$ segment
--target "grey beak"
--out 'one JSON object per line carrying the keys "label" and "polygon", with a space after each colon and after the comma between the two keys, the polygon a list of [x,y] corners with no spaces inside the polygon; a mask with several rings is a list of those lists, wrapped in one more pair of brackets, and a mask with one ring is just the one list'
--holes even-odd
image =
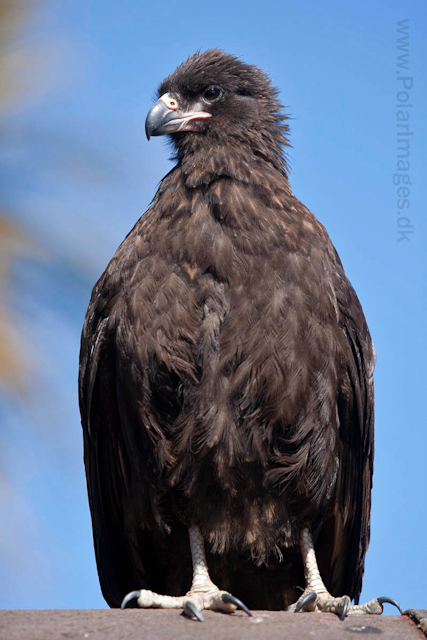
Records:
{"label": "grey beak", "polygon": [[145,123],[145,130],[148,141],[151,136],[158,136],[173,132],[175,129],[171,124],[172,121],[176,120],[177,116],[177,111],[168,108],[162,99],[159,99],[148,112]]}
{"label": "grey beak", "polygon": [[148,113],[146,118],[145,129],[148,141],[151,136],[158,136],[166,134],[188,131],[200,131],[200,120],[210,118],[212,114],[203,111],[203,106],[199,103],[195,104],[193,110],[185,111],[178,109],[177,101],[168,94],[164,94],[153,106]]}

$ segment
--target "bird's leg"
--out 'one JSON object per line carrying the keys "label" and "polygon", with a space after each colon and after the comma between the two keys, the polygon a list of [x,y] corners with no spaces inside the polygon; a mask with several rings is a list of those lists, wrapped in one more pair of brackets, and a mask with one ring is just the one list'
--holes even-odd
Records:
{"label": "bird's leg", "polygon": [[139,607],[146,608],[150,607],[174,609],[182,609],[187,616],[203,621],[202,609],[218,610],[230,613],[238,609],[244,610],[248,615],[252,615],[246,606],[239,600],[226,591],[222,591],[211,581],[207,565],[202,535],[198,527],[192,526],[189,531],[193,570],[193,578],[191,587],[185,596],[177,597],[157,594],[148,590],[132,591],[123,600],[121,607],[123,609],[130,600],[136,598]]}
{"label": "bird's leg", "polygon": [[[232,612],[239,608],[243,610],[249,615],[252,615],[245,605],[239,600],[227,592],[221,590],[211,581],[207,565],[203,541],[201,533],[198,527],[193,526],[189,528],[190,545],[192,557],[193,571],[192,587],[185,597],[184,611],[191,617],[195,615],[199,620],[201,609],[221,610],[227,612]],[[190,605],[194,605],[195,609]]]}
{"label": "bird's leg", "polygon": [[342,621],[347,615],[364,614],[383,614],[383,603],[390,603],[397,607],[402,614],[401,608],[396,602],[390,598],[384,597],[376,598],[362,605],[350,605],[351,600],[348,596],[334,597],[327,591],[320,574],[317,563],[312,537],[308,528],[304,528],[302,532],[300,543],[304,567],[306,587],[302,595],[297,602],[288,608],[292,611],[318,611],[334,613],[338,615]]}

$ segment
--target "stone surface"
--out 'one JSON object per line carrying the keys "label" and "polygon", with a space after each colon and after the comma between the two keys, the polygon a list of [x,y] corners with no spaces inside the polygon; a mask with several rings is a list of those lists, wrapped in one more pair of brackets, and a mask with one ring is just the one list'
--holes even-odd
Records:
{"label": "stone surface", "polygon": [[353,616],[342,622],[335,616],[322,613],[299,613],[265,611],[253,612],[252,619],[240,612],[230,615],[207,611],[203,612],[205,623],[188,620],[177,611],[148,609],[144,610],[129,609],[124,611],[116,610],[0,610],[0,640],[71,640],[75,639],[86,640],[158,640],[162,639],[175,640],[226,640],[242,638],[246,640],[314,640],[354,640],[358,638],[381,637],[385,640],[420,640],[426,637],[409,616]]}
{"label": "stone surface", "polygon": [[409,617],[427,637],[427,609],[416,610],[414,609],[408,609],[403,613]]}

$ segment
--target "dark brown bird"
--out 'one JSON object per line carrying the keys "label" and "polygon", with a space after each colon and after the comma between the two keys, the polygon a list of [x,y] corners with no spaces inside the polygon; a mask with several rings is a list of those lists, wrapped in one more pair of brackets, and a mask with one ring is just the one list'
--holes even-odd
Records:
{"label": "dark brown bird", "polygon": [[334,611],[343,618],[348,613],[382,613],[382,597],[359,607],[349,607],[350,599],[358,601],[368,545],[373,461],[374,405],[373,389],[374,349],[362,308],[323,225],[290,191],[285,154],[287,126],[276,92],[264,72],[216,49],[191,56],[158,88],[159,99],[146,118],[147,137],[169,133],[176,151],[176,165],[163,180],[150,207],[123,242],[93,290],[82,334],[79,385],[87,480],[98,569],[103,595],[112,608],[136,598],[139,606],[178,607],[202,620],[202,608],[232,611],[246,603],[250,608]]}

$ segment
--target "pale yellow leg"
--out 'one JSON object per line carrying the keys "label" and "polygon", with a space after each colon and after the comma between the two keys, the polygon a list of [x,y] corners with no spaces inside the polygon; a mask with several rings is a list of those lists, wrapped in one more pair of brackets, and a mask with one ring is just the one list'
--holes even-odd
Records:
{"label": "pale yellow leg", "polygon": [[312,537],[309,528],[304,528],[302,532],[300,544],[304,567],[306,587],[302,595],[297,602],[288,608],[292,611],[318,611],[334,613],[338,615],[343,619],[346,615],[367,614],[373,614],[380,615],[383,611],[383,604],[387,602],[394,605],[401,611],[399,605],[393,600],[389,598],[376,598],[362,605],[350,605],[350,599],[348,596],[334,597],[327,591],[320,574],[317,563]]}
{"label": "pale yellow leg", "polygon": [[218,610],[231,613],[239,608],[251,615],[247,607],[236,598],[227,592],[221,590],[211,581],[207,565],[202,535],[198,527],[192,525],[189,529],[189,533],[193,570],[193,578],[191,587],[185,596],[173,596],[161,595],[148,590],[133,591],[126,596],[121,604],[123,609],[130,600],[136,598],[139,607],[144,608],[151,607],[173,609],[183,609],[189,617],[194,617],[203,622],[203,617],[201,613],[202,609]]}

